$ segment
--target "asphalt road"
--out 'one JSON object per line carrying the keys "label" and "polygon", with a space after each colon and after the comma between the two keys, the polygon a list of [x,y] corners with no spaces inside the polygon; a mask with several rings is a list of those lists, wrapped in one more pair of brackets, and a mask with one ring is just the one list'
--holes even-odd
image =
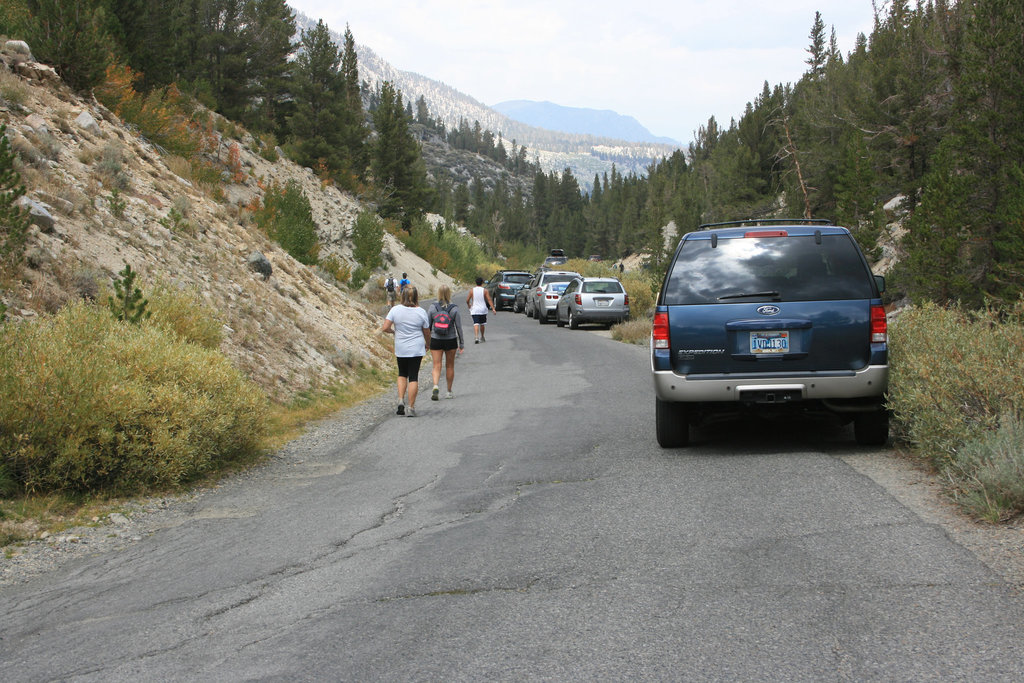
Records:
{"label": "asphalt road", "polygon": [[91,557],[0,593],[0,675],[6,680],[343,680],[347,681],[574,680],[1021,680],[1024,676],[1024,603],[1009,587],[936,526],[926,523],[839,458],[857,450],[848,427],[791,421],[722,424],[701,433],[691,449],[664,452],[654,441],[654,405],[646,349],[504,313],[492,317],[486,344],[470,345],[458,364],[454,400],[431,401],[426,380],[415,418],[396,417],[390,400],[360,431],[333,440],[310,434],[301,450],[198,498],[186,515],[125,550]]}

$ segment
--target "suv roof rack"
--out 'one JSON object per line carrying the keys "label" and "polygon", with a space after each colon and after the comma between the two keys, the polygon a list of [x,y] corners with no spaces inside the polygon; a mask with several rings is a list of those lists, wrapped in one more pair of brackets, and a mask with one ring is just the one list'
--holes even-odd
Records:
{"label": "suv roof rack", "polygon": [[705,230],[718,227],[727,227],[777,225],[833,225],[832,221],[827,219],[789,218],[772,218],[770,219],[746,219],[705,224],[699,225],[698,230]]}

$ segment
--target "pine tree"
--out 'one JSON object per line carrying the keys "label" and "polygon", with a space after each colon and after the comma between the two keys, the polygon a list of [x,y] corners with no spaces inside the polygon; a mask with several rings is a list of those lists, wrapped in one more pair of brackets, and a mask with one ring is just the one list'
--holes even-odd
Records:
{"label": "pine tree", "polygon": [[809,66],[807,74],[811,79],[818,79],[823,75],[825,66],[828,56],[825,46],[825,27],[820,12],[816,11],[814,21],[809,36],[811,42],[806,50],[809,56],[805,63]]}
{"label": "pine tree", "polygon": [[337,171],[343,167],[341,154],[342,146],[341,132],[345,114],[344,84],[338,70],[342,58],[337,46],[331,40],[328,28],[321,19],[315,27],[301,32],[301,51],[296,59],[294,72],[295,112],[289,119],[289,128],[293,138],[293,154],[298,163],[311,167],[322,163],[328,170]]}
{"label": "pine tree", "polygon": [[386,81],[381,86],[378,106],[373,112],[374,125],[377,133],[371,164],[374,181],[381,195],[381,214],[385,216],[400,216],[405,227],[409,226],[413,217],[419,214],[429,201],[429,192],[426,180],[426,167],[421,155],[419,144],[409,131],[409,118],[404,106],[401,95],[390,82]]}
{"label": "pine tree", "polygon": [[346,25],[342,54],[340,74],[343,86],[344,104],[340,136],[344,151],[344,166],[354,178],[363,179],[368,163],[367,140],[369,133],[367,128],[361,90],[359,82],[358,63],[353,34]]}
{"label": "pine tree", "polygon": [[142,320],[149,318],[151,314],[146,308],[148,302],[143,296],[140,288],[135,285],[137,274],[127,262],[125,267],[112,282],[116,294],[108,298],[108,305],[116,320],[137,324]]}
{"label": "pine tree", "polygon": [[290,98],[290,66],[288,59],[295,47],[291,39],[295,32],[295,13],[284,0],[248,0],[242,8],[242,26],[240,34],[244,48],[245,68],[241,121],[247,125],[258,130],[273,130],[281,127],[280,113],[282,108]]}
{"label": "pine tree", "polygon": [[28,5],[33,17],[27,34],[36,58],[53,66],[69,86],[80,92],[86,92],[102,82],[115,42],[105,29],[107,22],[105,13],[95,0],[29,0]]}

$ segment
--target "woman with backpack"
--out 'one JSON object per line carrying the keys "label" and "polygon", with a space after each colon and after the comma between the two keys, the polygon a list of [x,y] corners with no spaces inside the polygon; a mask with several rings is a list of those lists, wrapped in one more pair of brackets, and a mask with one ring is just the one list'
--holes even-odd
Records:
{"label": "woman with backpack", "polygon": [[[418,391],[418,374],[426,348],[426,341],[430,335],[430,322],[426,313],[419,305],[416,287],[409,286],[402,291],[401,304],[393,307],[387,315],[380,332],[395,334],[394,347],[398,369],[397,385],[399,401],[395,414],[416,417],[415,404]],[[406,396],[408,396],[408,404],[406,407]]]}
{"label": "woman with backpack", "polygon": [[457,306],[451,302],[451,288],[445,284],[438,287],[437,302],[431,305],[428,314],[431,324],[430,347],[433,365],[432,369],[433,385],[431,400],[439,400],[439,384],[442,360],[444,358],[447,391],[446,398],[454,398],[452,391],[456,350],[461,354],[464,350],[464,341],[460,315]]}

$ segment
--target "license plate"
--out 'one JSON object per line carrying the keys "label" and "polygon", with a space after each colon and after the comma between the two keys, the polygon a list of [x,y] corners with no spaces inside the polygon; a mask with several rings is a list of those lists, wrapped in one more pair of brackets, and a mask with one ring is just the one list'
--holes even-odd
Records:
{"label": "license plate", "polygon": [[610,299],[595,299],[595,303],[597,307],[608,307],[612,304]]}
{"label": "license plate", "polygon": [[759,331],[750,333],[750,352],[753,354],[781,354],[788,353],[790,349],[789,344],[789,331]]}

